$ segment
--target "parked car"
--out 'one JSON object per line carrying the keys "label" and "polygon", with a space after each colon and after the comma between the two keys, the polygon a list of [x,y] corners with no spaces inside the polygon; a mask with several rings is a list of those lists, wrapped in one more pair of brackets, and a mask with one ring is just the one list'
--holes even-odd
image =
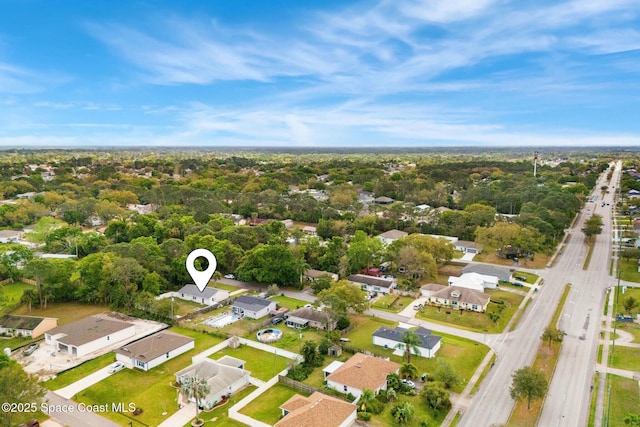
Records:
{"label": "parked car", "polygon": [[425,306],[421,303],[417,303],[419,304],[414,304],[413,308],[415,309],[413,310],[419,310]]}
{"label": "parked car", "polygon": [[234,279],[236,278],[234,274],[227,274],[223,276],[225,277],[223,278],[230,279]]}
{"label": "parked car", "polygon": [[125,368],[124,364],[120,362],[116,362],[109,367],[108,373],[113,374]]}
{"label": "parked car", "polygon": [[271,321],[272,324],[275,325],[279,324],[280,323],[284,320],[282,317],[274,317]]}
{"label": "parked car", "polygon": [[526,283],[527,279],[525,276],[520,275],[516,275],[515,277],[514,275],[515,279],[523,281],[525,281]]}
{"label": "parked car", "polygon": [[517,287],[524,287],[524,285],[522,283],[518,282],[513,282],[513,285]]}
{"label": "parked car", "polygon": [[402,383],[407,385],[408,386],[412,388],[414,388],[416,387],[414,382],[410,380],[404,379],[402,379]]}
{"label": "parked car", "polygon": [[40,427],[39,421],[37,419],[33,419],[26,423],[24,423],[19,425],[19,427]]}
{"label": "parked car", "polygon": [[37,348],[39,348],[39,343],[33,343],[24,349],[22,353],[24,354],[22,355],[28,356],[34,353]]}

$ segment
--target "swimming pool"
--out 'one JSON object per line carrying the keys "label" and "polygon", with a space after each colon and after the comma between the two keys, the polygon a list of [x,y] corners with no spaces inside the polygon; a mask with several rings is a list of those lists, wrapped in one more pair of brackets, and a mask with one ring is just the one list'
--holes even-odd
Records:
{"label": "swimming pool", "polygon": [[277,341],[282,337],[282,331],[278,329],[272,328],[267,329],[263,329],[257,333],[257,339],[262,342],[269,343]]}
{"label": "swimming pool", "polygon": [[211,318],[210,318],[202,323],[216,328],[221,328],[235,322],[240,319],[240,318],[232,313],[224,313],[224,314]]}

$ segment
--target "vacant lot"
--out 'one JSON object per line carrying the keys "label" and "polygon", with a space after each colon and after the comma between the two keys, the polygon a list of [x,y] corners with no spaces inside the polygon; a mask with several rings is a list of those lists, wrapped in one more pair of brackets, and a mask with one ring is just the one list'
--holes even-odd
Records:
{"label": "vacant lot", "polygon": [[50,390],[57,390],[67,386],[97,371],[98,370],[107,366],[115,361],[115,354],[111,352],[104,355],[85,362],[78,366],[67,371],[60,373],[54,378],[43,383],[46,388]]}
{"label": "vacant lot", "polygon": [[611,352],[612,346],[610,346],[610,366],[615,368],[633,371],[640,371],[640,348],[626,347],[616,345],[612,354]]}
{"label": "vacant lot", "polygon": [[409,305],[413,303],[414,299],[409,297],[395,295],[394,293],[389,295],[385,295],[380,297],[372,304],[372,308],[378,309],[390,312],[397,313],[403,310]]}
{"label": "vacant lot", "polygon": [[[640,314],[640,288],[633,288],[627,287],[625,292],[623,294],[623,288],[619,286],[618,293],[616,303],[613,315],[622,314],[631,314],[635,319],[637,314]],[[624,307],[624,301],[630,297],[635,299],[637,304],[635,308],[630,311],[632,312],[627,313]],[[616,290],[614,287],[614,293]]]}
{"label": "vacant lot", "polygon": [[548,262],[550,257],[548,255],[540,254],[535,254],[533,260],[529,259],[520,259],[519,263],[514,263],[512,259],[499,258],[493,249],[489,248],[485,248],[483,252],[474,257],[474,261],[481,262],[485,262],[499,265],[519,267],[518,266],[529,268],[544,268]]}
{"label": "vacant lot", "polygon": [[620,278],[623,280],[632,282],[636,283],[640,283],[640,274],[638,271],[638,265],[636,259],[628,259],[622,258],[620,263],[621,267]]}
{"label": "vacant lot", "polygon": [[640,406],[640,395],[638,392],[638,382],[630,379],[620,377],[615,375],[609,374],[607,378],[608,383],[611,387],[611,397],[605,396],[605,402],[610,402],[610,409],[605,408],[605,414],[609,413],[608,425],[613,426],[625,426],[624,419],[629,413],[638,413]]}
{"label": "vacant lot", "polygon": [[298,308],[302,307],[309,302],[285,296],[274,296],[269,299],[278,303],[279,307],[285,307],[292,311]]}
{"label": "vacant lot", "polygon": [[23,293],[27,289],[35,289],[35,286],[26,284],[24,283],[19,282],[15,283],[9,283],[4,285],[0,287],[0,291],[4,297],[4,300],[0,300],[0,314],[4,310],[15,306],[19,303]]}
{"label": "vacant lot", "polygon": [[94,314],[110,311],[109,307],[105,305],[74,303],[67,302],[63,303],[50,303],[47,305],[47,309],[33,308],[30,312],[28,306],[22,305],[12,312],[11,314],[15,314],[58,318],[58,325],[64,325]]}
{"label": "vacant lot", "polygon": [[[192,356],[222,341],[221,339],[199,332],[179,327],[172,327],[172,331],[193,337],[195,341],[195,348],[147,372],[133,369],[125,369],[115,374],[79,393],[75,396],[74,400],[90,404],[110,404],[114,402],[134,402],[137,408],[142,408],[144,412],[136,418],[149,425],[157,425],[177,410],[177,390],[170,385],[175,378],[174,373],[190,365]],[[122,425],[128,425],[130,420],[120,413],[110,412],[103,415]]]}

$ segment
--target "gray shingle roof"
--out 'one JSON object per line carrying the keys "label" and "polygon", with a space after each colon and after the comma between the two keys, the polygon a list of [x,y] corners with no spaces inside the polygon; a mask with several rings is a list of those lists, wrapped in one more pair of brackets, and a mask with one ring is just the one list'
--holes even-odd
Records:
{"label": "gray shingle roof", "polygon": [[391,279],[386,279],[367,275],[361,274],[355,274],[347,277],[348,281],[360,284],[366,284],[372,286],[376,286],[386,288],[390,288],[394,281]]}
{"label": "gray shingle roof", "polygon": [[158,333],[144,338],[135,342],[126,345],[116,350],[117,353],[143,361],[149,361],[154,359],[161,355],[176,349],[195,340],[189,337],[168,331],[162,331]]}
{"label": "gray shingle roof", "polygon": [[13,329],[32,330],[36,328],[45,318],[43,317],[26,316],[16,315],[4,315],[0,320],[0,327]]}
{"label": "gray shingle roof", "polygon": [[482,264],[469,264],[462,269],[462,273],[477,273],[485,275],[490,275],[498,277],[499,280],[505,281],[509,281],[511,274],[510,269],[490,265]]}
{"label": "gray shingle roof", "polygon": [[[433,349],[441,339],[441,336],[432,335],[430,330],[420,327],[413,331],[420,339],[419,347],[429,349]],[[403,343],[403,336],[407,331],[407,329],[397,327],[392,329],[381,327],[373,333],[373,336],[377,336],[381,338],[389,339],[399,343]]]}
{"label": "gray shingle roof", "polygon": [[267,299],[245,295],[239,297],[234,301],[233,306],[241,308],[244,310],[252,311],[256,312],[261,310],[266,307],[267,307],[273,303],[273,301]]}
{"label": "gray shingle roof", "polygon": [[215,288],[211,287],[206,287],[202,293],[195,284],[189,284],[182,287],[177,293],[183,294],[182,293],[189,295],[193,295],[199,297],[203,297],[208,299],[214,296],[219,290]]}

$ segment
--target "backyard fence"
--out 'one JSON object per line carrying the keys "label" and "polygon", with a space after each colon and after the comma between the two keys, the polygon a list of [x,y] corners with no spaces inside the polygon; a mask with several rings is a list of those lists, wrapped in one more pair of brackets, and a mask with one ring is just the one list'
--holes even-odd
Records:
{"label": "backyard fence", "polygon": [[278,378],[278,382],[303,393],[311,394],[315,392],[321,392],[322,390],[304,383],[297,381],[285,376],[280,375]]}

